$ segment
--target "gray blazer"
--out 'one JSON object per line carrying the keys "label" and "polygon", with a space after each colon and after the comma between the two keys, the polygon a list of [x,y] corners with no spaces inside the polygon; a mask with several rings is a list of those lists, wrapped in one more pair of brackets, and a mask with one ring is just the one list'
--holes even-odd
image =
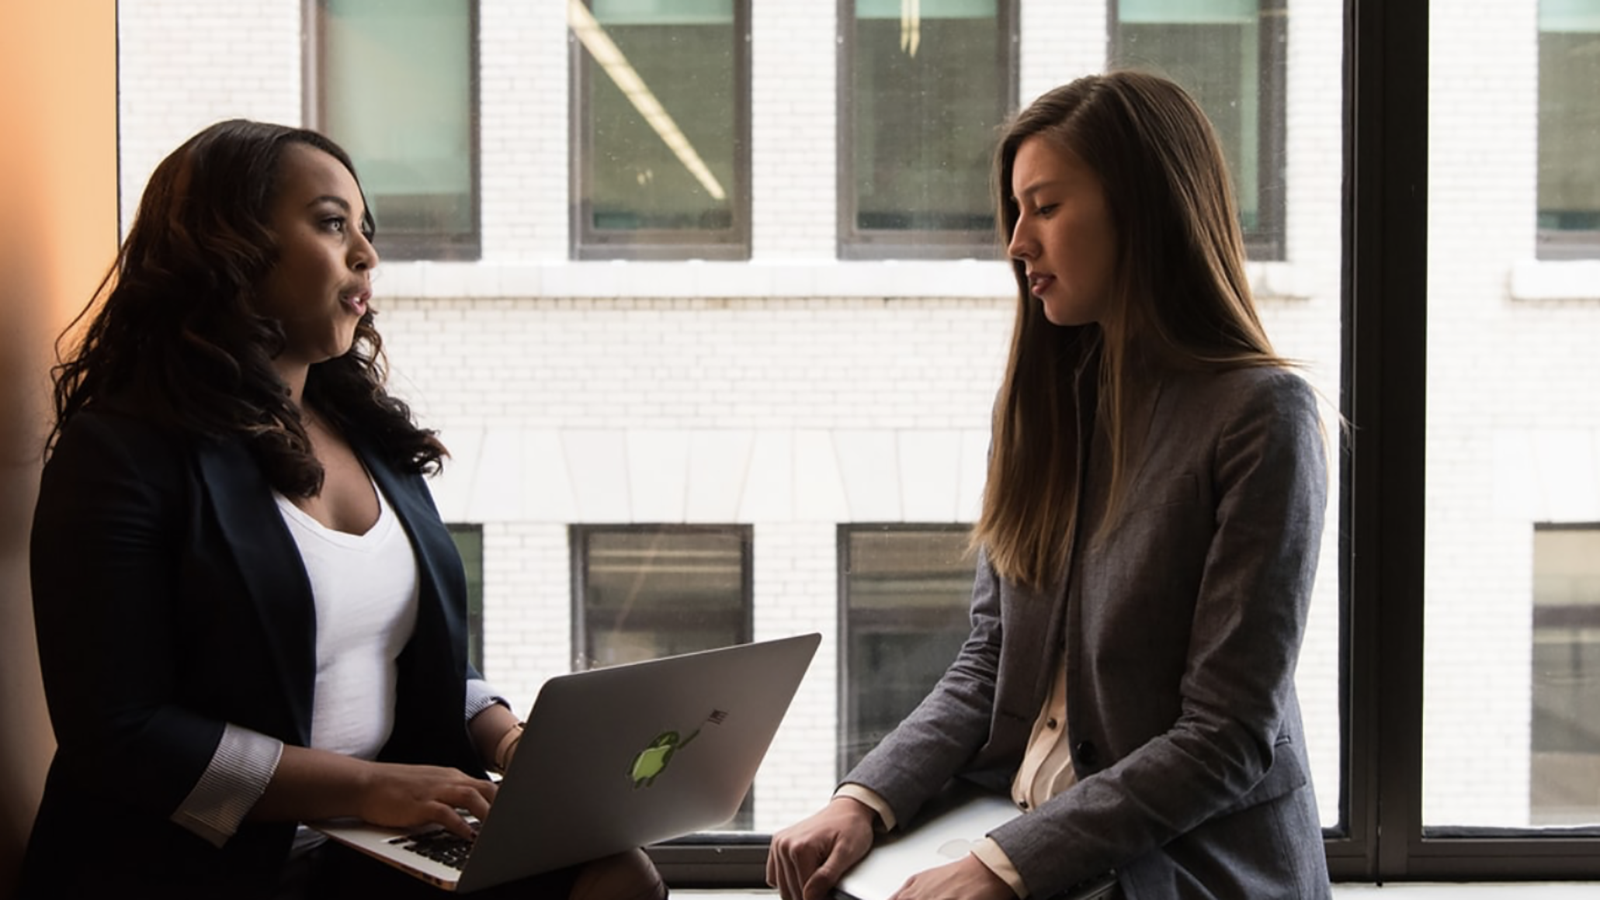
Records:
{"label": "gray blazer", "polygon": [[[1000,578],[980,557],[971,607],[972,634],[931,694],[845,778],[881,795],[903,823],[952,776],[964,775],[1002,787],[1015,774],[1063,651],[1067,655],[1067,731],[1078,783],[991,833],[1035,897],[1044,898],[1114,867],[1126,898],[1329,898],[1331,892],[1293,678],[1313,586],[1327,494],[1326,449],[1313,392],[1297,374],[1262,367],[1167,380],[1148,402],[1148,433],[1118,525],[1097,542],[1079,538],[1062,584],[1037,592]],[[1085,503],[1103,502],[1109,467],[1103,452],[1090,454]]]}

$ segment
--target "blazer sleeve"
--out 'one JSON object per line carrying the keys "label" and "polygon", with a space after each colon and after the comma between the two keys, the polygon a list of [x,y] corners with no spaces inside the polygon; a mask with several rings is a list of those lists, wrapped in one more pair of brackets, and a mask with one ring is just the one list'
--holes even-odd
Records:
{"label": "blazer sleeve", "polygon": [[[1225,381],[1205,409],[1212,420],[1211,439],[1196,443],[1214,490],[1209,540],[1195,550],[1204,558],[1194,595],[1169,597],[1174,616],[1188,619],[1187,649],[1177,684],[1176,720],[1115,760],[1099,760],[1103,769],[1078,758],[1080,781],[1029,815],[1003,825],[992,833],[1034,893],[1049,893],[1150,852],[1209,821],[1301,788],[1307,780],[1293,680],[1311,598],[1327,496],[1325,448],[1312,391],[1292,373],[1257,371],[1242,384]],[[1104,695],[1105,717],[1128,715],[1151,698]],[[1150,558],[1139,565],[1162,564]]]}
{"label": "blazer sleeve", "polygon": [[34,517],[30,555],[36,633],[47,701],[58,745],[56,764],[82,788],[165,820],[183,801],[207,769],[224,731],[224,722],[198,716],[174,704],[180,627],[176,598],[188,494],[181,447],[140,422],[120,415],[85,411],[69,422],[45,468]]}

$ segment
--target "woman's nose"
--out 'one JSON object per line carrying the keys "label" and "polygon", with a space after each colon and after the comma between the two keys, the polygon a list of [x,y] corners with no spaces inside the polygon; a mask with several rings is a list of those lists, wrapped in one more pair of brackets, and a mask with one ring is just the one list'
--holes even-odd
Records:
{"label": "woman's nose", "polygon": [[379,254],[370,239],[363,233],[356,231],[358,238],[352,249],[352,267],[359,271],[375,268],[379,261]]}
{"label": "woman's nose", "polygon": [[1034,254],[1034,246],[1024,226],[1019,222],[1014,228],[1007,249],[1007,253],[1011,258],[1021,260],[1028,258]]}

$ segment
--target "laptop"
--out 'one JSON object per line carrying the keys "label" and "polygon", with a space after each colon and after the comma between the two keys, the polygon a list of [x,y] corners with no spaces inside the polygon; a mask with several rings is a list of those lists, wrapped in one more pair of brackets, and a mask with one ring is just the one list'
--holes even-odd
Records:
{"label": "laptop", "polygon": [[436,826],[414,833],[349,821],[308,823],[325,834],[446,890],[469,892],[724,824],[734,817],[820,643],[820,634],[813,633],[556,676],[543,685],[526,720],[526,731],[474,840],[465,842]]}
{"label": "laptop", "polygon": [[[913,875],[966,857],[974,843],[1000,825],[1023,814],[1010,798],[959,779],[928,803],[909,827],[879,837],[867,856],[844,874],[833,890],[836,900],[887,900]],[[1117,884],[1115,873],[1107,872],[1057,895],[1053,900],[1089,900],[1111,896]]]}

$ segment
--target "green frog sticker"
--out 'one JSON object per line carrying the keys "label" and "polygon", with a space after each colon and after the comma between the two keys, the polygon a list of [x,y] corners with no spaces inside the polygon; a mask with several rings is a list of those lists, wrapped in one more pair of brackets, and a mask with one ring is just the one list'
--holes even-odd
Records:
{"label": "green frog sticker", "polygon": [[681,738],[677,731],[669,730],[661,733],[645,748],[638,753],[633,762],[630,773],[634,788],[650,787],[658,776],[665,770],[673,755],[681,748],[688,745],[700,733],[698,728],[686,738]]}

